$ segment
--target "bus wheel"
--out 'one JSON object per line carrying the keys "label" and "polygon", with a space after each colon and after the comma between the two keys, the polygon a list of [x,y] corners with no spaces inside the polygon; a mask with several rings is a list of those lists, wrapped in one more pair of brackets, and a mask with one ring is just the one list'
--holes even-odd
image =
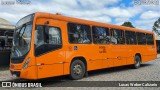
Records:
{"label": "bus wheel", "polygon": [[74,80],[80,79],[84,77],[85,72],[86,68],[85,70],[85,64],[80,60],[75,60],[71,63],[70,72],[70,78]]}
{"label": "bus wheel", "polygon": [[134,59],[134,67],[133,65],[134,69],[138,69],[140,67],[141,61],[141,59],[137,54]]}

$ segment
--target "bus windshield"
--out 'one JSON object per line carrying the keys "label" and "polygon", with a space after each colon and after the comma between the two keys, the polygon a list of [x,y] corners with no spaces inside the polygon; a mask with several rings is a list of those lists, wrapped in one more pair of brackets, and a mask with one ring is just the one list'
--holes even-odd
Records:
{"label": "bus windshield", "polygon": [[[16,28],[14,32],[13,41],[13,45],[11,54],[11,58],[16,58],[25,56],[29,51],[30,49],[31,38],[32,26],[32,22],[30,18],[30,16],[28,19],[28,16],[22,19],[17,23]],[[30,20],[28,20],[29,18]]]}
{"label": "bus windshield", "polygon": [[25,25],[19,29],[16,29],[15,32],[14,36],[13,39],[14,37],[13,42],[13,48],[12,57],[19,57],[23,56],[28,52],[30,48],[31,34],[32,25],[30,24],[26,25]]}

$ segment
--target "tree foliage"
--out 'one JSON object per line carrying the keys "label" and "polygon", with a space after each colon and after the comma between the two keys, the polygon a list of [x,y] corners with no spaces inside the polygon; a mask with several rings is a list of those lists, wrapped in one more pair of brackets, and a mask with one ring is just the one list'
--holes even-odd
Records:
{"label": "tree foliage", "polygon": [[158,20],[154,22],[153,29],[154,32],[159,36],[160,36],[160,17]]}
{"label": "tree foliage", "polygon": [[128,21],[129,22],[125,22],[121,25],[124,26],[134,28],[135,28],[132,24],[132,23]]}

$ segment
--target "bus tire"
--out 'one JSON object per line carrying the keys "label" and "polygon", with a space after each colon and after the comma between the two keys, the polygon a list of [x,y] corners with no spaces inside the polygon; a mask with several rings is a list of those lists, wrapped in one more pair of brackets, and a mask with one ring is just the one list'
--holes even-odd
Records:
{"label": "bus tire", "polygon": [[141,63],[141,59],[139,55],[136,55],[134,59],[134,63],[133,67],[134,69],[138,69],[139,68]]}
{"label": "bus tire", "polygon": [[70,78],[74,80],[80,79],[84,77],[86,69],[84,68],[86,68],[84,63],[80,60],[75,60],[71,63],[70,70]]}

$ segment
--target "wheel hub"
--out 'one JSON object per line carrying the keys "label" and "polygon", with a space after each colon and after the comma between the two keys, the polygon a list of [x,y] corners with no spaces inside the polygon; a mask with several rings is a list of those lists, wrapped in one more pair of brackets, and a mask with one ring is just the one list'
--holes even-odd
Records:
{"label": "wheel hub", "polygon": [[81,65],[78,64],[73,67],[74,74],[80,75],[82,73],[82,69]]}

